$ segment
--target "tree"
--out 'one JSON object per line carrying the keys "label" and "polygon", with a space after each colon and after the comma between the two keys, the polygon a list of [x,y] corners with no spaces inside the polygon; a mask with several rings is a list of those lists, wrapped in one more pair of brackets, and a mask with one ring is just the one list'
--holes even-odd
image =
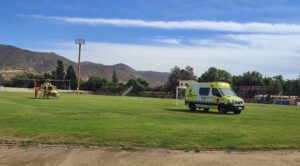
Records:
{"label": "tree", "polygon": [[134,91],[142,91],[148,89],[149,85],[149,83],[147,81],[140,78],[136,79],[132,79],[128,80],[127,84],[124,86],[128,87],[132,86]]}
{"label": "tree", "polygon": [[118,81],[117,74],[116,70],[114,69],[112,77],[112,81],[114,85],[118,85]]}
{"label": "tree", "polygon": [[194,74],[193,69],[192,67],[188,66],[184,69],[181,69],[177,66],[175,66],[175,67],[171,69],[171,73],[168,79],[167,90],[175,92],[176,88],[179,84],[179,81],[182,80],[195,80],[196,78]]}
{"label": "tree", "polygon": [[67,70],[67,73],[65,77],[66,80],[70,80],[70,88],[73,90],[75,90],[77,86],[77,76],[74,69],[72,65],[70,65]]}
{"label": "tree", "polygon": [[65,77],[65,72],[64,68],[63,61],[59,60],[57,62],[56,75],[56,79],[59,80],[63,80]]}
{"label": "tree", "polygon": [[145,80],[141,79],[143,78],[138,78],[137,81],[137,83],[143,86],[145,90],[146,89],[149,87],[149,83]]}
{"label": "tree", "polygon": [[283,92],[285,95],[292,96],[300,96],[300,79],[297,79],[293,80],[285,80],[283,83]]}
{"label": "tree", "polygon": [[269,86],[273,85],[273,79],[270,77],[264,77],[263,79],[263,83],[265,86]]}
{"label": "tree", "polygon": [[[64,68],[63,61],[59,60],[57,61],[56,74],[56,79],[59,80],[64,80],[65,76],[65,72]],[[58,82],[57,85],[58,88],[63,88],[64,84],[63,82]]]}
{"label": "tree", "polygon": [[[65,73],[66,75],[64,68],[63,61],[59,60],[58,59],[57,64],[56,70],[54,70],[50,71],[52,72],[44,73],[44,79],[57,80],[64,80],[65,78]],[[63,88],[65,84],[63,82],[59,82],[55,85],[59,88]]]}
{"label": "tree", "polygon": [[296,89],[296,95],[299,96],[300,96],[300,74],[299,76],[295,83],[293,83],[297,85],[295,85]]}
{"label": "tree", "polygon": [[233,80],[235,81],[232,83],[236,86],[260,86],[264,85],[264,79],[261,73],[260,73],[256,71],[249,72],[249,71],[245,73],[244,72],[242,76],[235,76]]}
{"label": "tree", "polygon": [[91,76],[93,77],[90,77],[88,81],[84,83],[83,87],[87,90],[98,91],[102,88],[107,85],[107,80],[104,78],[96,76]]}
{"label": "tree", "polygon": [[56,79],[57,75],[56,77],[57,73],[56,75],[56,70],[53,70],[53,71],[45,73],[44,75],[44,79],[48,79],[52,80]]}
{"label": "tree", "polygon": [[281,91],[283,90],[284,80],[283,81],[283,76],[281,75],[276,75],[278,76],[274,76],[273,79],[273,83],[276,87],[277,85]]}
{"label": "tree", "polygon": [[4,79],[1,73],[0,74],[0,85],[2,85],[4,81]]}
{"label": "tree", "polygon": [[4,84],[6,85],[4,86],[18,87],[22,87],[31,88],[35,85],[34,84],[32,80],[34,79],[38,80],[42,79],[42,76],[41,75],[28,72],[24,72],[23,74],[16,75],[13,77],[12,77],[10,81],[6,81]]}
{"label": "tree", "polygon": [[296,89],[295,87],[296,91],[296,95],[299,96],[300,96],[300,74],[299,77],[295,82],[294,84],[297,84],[295,85]]}
{"label": "tree", "polygon": [[282,89],[285,95],[286,95],[290,96],[294,94],[292,90],[293,88],[294,90],[293,83],[295,81],[291,80],[287,80],[285,81],[284,82],[284,83],[282,87]]}
{"label": "tree", "polygon": [[210,67],[206,72],[201,75],[198,79],[199,82],[215,82],[213,81],[219,82],[217,81],[221,82],[225,82],[232,83],[232,77],[230,73],[224,70],[215,68],[216,67]]}
{"label": "tree", "polygon": [[237,75],[239,76],[232,76],[232,83],[233,87],[241,86],[242,84],[242,79],[243,79],[241,75]]}

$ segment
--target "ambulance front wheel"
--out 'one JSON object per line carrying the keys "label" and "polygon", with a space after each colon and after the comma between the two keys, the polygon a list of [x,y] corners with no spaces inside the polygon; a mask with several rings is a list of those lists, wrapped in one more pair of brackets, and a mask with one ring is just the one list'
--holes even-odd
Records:
{"label": "ambulance front wheel", "polygon": [[241,112],[241,110],[234,110],[234,112],[233,110],[234,114],[240,114]]}
{"label": "ambulance front wheel", "polygon": [[189,103],[189,107],[191,111],[196,111],[196,107],[194,103]]}
{"label": "ambulance front wheel", "polygon": [[219,113],[222,114],[226,114],[227,112],[226,108],[224,107],[226,106],[220,105],[219,104],[218,109]]}

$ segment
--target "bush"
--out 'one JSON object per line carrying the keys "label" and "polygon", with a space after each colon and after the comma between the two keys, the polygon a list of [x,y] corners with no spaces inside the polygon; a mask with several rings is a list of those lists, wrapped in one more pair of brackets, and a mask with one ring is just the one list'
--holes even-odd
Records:
{"label": "bush", "polygon": [[108,84],[107,80],[104,78],[96,76],[91,76],[93,77],[90,77],[88,81],[84,83],[83,84],[83,89],[88,90],[94,91],[98,91],[100,90]]}

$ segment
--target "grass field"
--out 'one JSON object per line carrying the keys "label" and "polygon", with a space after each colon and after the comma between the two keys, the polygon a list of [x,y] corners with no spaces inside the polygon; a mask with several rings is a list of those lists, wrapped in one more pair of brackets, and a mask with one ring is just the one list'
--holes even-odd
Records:
{"label": "grass field", "polygon": [[211,148],[216,149],[255,149],[300,148],[300,107],[292,106],[267,105],[259,104],[246,104],[246,110],[239,115],[230,114],[226,115],[217,114],[216,110],[210,113],[194,112],[189,112],[181,100],[179,106],[175,106],[175,100],[146,98],[128,97],[99,96],[95,95],[80,95],[62,94],[60,99],[41,99],[35,100],[32,93],[16,93],[0,92],[0,139],[8,141],[43,143],[51,143],[80,144],[106,146],[116,146],[129,148],[134,147],[168,148],[171,149],[207,149]]}

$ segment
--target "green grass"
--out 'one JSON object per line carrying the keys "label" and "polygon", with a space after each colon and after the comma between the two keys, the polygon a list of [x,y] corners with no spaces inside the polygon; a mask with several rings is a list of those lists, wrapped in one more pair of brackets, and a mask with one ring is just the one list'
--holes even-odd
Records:
{"label": "green grass", "polygon": [[182,100],[178,106],[175,106],[175,100],[131,97],[123,97],[88,95],[80,95],[62,94],[60,99],[33,99],[33,94],[29,93],[8,93],[0,92],[0,139],[8,141],[43,143],[56,143],[127,147],[144,147],[178,149],[255,149],[300,148],[300,107],[292,106],[267,105],[259,104],[246,104],[246,110],[239,115],[221,115],[216,113],[216,110],[212,110],[212,113],[192,112],[188,111]]}

